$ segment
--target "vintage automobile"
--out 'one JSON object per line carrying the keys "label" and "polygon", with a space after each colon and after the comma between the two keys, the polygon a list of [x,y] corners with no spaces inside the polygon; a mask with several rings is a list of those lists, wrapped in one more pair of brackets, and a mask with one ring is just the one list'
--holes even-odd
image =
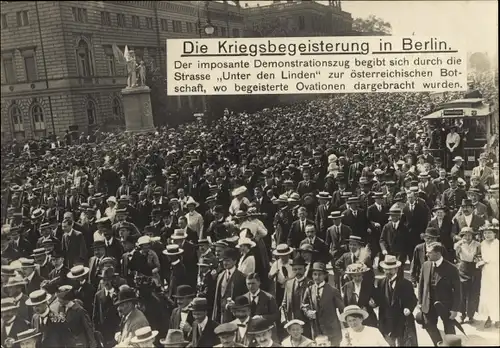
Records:
{"label": "vintage automobile", "polygon": [[472,98],[468,99],[460,99],[447,102],[437,105],[430,114],[422,117],[422,120],[427,121],[429,128],[429,138],[431,139],[429,148],[434,157],[439,157],[442,159],[443,167],[448,169],[452,166],[451,159],[446,155],[448,151],[445,144],[447,134],[452,126],[455,126],[461,139],[457,155],[463,157],[465,169],[465,175],[469,177],[473,167],[477,166],[477,159],[482,151],[487,147],[491,145],[494,139],[493,135],[498,124],[497,113],[493,111],[491,105],[485,103],[485,100],[481,98]]}

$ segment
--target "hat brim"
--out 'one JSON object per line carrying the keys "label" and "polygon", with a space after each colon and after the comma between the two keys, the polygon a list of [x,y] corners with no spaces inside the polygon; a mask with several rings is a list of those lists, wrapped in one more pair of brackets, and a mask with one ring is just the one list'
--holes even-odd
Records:
{"label": "hat brim", "polygon": [[40,332],[35,332],[33,335],[19,339],[11,343],[16,344],[17,344],[21,342],[27,341],[28,340],[33,339],[37,337],[42,335],[42,333]]}
{"label": "hat brim", "polygon": [[342,217],[342,215],[336,216],[330,216],[332,215],[328,216],[328,219],[341,219]]}
{"label": "hat brim", "polygon": [[245,245],[250,246],[248,247],[252,248],[256,246],[256,243],[252,241],[251,243],[245,243],[236,245],[236,248],[240,248],[240,246]]}
{"label": "hat brim", "polygon": [[363,320],[365,320],[367,319],[369,315],[368,314],[365,310],[361,309],[357,310],[353,310],[346,313],[346,312],[340,314],[340,320],[343,322],[345,322],[347,316],[355,314],[359,314],[363,316]]}
{"label": "hat brim", "polygon": [[28,298],[25,302],[26,305],[29,306],[35,306],[41,304],[42,304],[49,301],[51,297],[47,294],[43,300],[35,302],[32,301],[31,298]]}
{"label": "hat brim", "polygon": [[330,195],[325,197],[325,196],[316,195],[316,198],[321,199],[326,199],[326,200],[334,198]]}
{"label": "hat brim", "polygon": [[117,306],[124,303],[132,301],[138,301],[138,298],[129,298],[127,299],[120,300],[113,302],[114,306]]}
{"label": "hat brim", "polygon": [[169,252],[166,250],[163,251],[163,254],[169,256],[174,256],[178,255],[183,254],[184,250],[182,249],[177,250],[179,251],[173,252]]}
{"label": "hat brim", "polygon": [[401,267],[402,263],[400,261],[396,261],[396,264],[392,265],[388,265],[383,261],[381,261],[379,265],[380,265],[381,268],[388,269],[392,269]]}
{"label": "hat brim", "polygon": [[285,252],[280,252],[276,250],[273,251],[273,255],[277,256],[281,256],[290,255],[292,252],[293,254],[294,248],[289,248],[289,251]]}
{"label": "hat brim", "polygon": [[364,268],[366,269],[363,269],[359,271],[350,271],[346,270],[345,273],[346,274],[362,274],[367,272],[371,269],[367,268]]}
{"label": "hat brim", "polygon": [[190,343],[189,341],[176,342],[172,343],[167,343],[166,339],[160,339],[160,344],[166,347],[179,347],[181,345],[186,345]]}
{"label": "hat brim", "polygon": [[200,204],[198,202],[194,201],[195,202],[190,202],[186,204],[186,207],[190,205],[195,205],[195,208],[200,206]]}
{"label": "hat brim", "polygon": [[17,305],[15,305],[7,307],[2,307],[0,311],[2,313],[7,311],[14,310],[19,308],[19,304]]}
{"label": "hat brim", "polygon": [[197,295],[193,293],[190,294],[182,295],[172,295],[173,298],[185,298],[194,297]]}
{"label": "hat brim", "polygon": [[273,329],[274,328],[274,324],[271,325],[264,329],[255,331],[247,331],[247,333],[251,335],[255,335],[261,333],[267,332]]}
{"label": "hat brim", "polygon": [[70,272],[68,272],[67,277],[67,278],[72,279],[76,279],[84,277],[89,273],[89,269],[88,267],[84,267],[84,271],[83,273],[76,276],[74,275]]}
{"label": "hat brim", "polygon": [[12,283],[3,285],[1,286],[4,288],[6,288],[18,286],[24,286],[28,283],[25,281],[21,282]]}
{"label": "hat brim", "polygon": [[328,273],[328,271],[325,267],[325,269],[314,268],[311,268],[311,272],[317,271],[318,272]]}
{"label": "hat brim", "polygon": [[151,340],[155,338],[158,334],[158,332],[157,330],[153,330],[152,332],[151,330],[151,335],[149,337],[142,339],[135,339],[138,337],[133,337],[130,342],[136,344],[134,343],[139,343]]}
{"label": "hat brim", "polygon": [[181,236],[173,235],[170,237],[172,240],[185,239],[189,236],[186,234],[185,234]]}

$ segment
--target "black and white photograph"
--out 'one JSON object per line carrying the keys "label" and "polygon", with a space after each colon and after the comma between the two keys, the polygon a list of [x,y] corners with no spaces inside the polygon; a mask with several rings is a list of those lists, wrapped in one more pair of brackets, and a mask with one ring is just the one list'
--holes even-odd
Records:
{"label": "black and white photograph", "polygon": [[491,0],[330,0],[254,1],[1,1],[1,331],[0,348],[307,347],[369,347],[500,346],[498,1]]}

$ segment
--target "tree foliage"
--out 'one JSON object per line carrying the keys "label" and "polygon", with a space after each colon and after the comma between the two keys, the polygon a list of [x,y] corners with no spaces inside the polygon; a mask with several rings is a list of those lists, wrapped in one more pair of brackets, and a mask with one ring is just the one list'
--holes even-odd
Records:
{"label": "tree foliage", "polygon": [[385,21],[381,18],[377,17],[371,14],[368,18],[356,18],[353,22],[353,30],[355,30],[364,33],[376,33],[391,34],[392,30],[392,27],[390,23]]}
{"label": "tree foliage", "polygon": [[478,71],[488,71],[490,68],[490,61],[486,54],[485,54],[481,52],[475,52],[470,56],[469,61],[470,66]]}

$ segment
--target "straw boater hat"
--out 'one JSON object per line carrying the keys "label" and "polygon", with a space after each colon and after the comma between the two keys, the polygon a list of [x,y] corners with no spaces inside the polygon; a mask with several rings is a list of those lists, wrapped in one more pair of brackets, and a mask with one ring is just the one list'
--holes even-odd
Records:
{"label": "straw boater hat", "polygon": [[7,282],[6,284],[2,284],[2,287],[5,288],[13,287],[18,286],[25,286],[27,283],[25,279],[22,276],[18,275],[13,276],[15,277],[10,277]]}
{"label": "straw boater hat", "polygon": [[173,329],[169,329],[168,331],[165,339],[160,339],[160,344],[164,346],[165,347],[183,347],[190,343],[189,341],[185,341],[184,336],[184,334],[182,330]]}
{"label": "straw boater hat", "polygon": [[381,261],[379,266],[385,269],[391,269],[400,267],[402,263],[401,262],[397,260],[396,256],[392,255],[386,255],[384,261]]}
{"label": "straw boater hat", "polygon": [[136,330],[134,334],[136,335],[129,341],[133,344],[137,344],[143,342],[154,340],[157,335],[158,335],[158,331],[156,330],[152,330],[150,326],[146,326]]}
{"label": "straw boater hat", "polygon": [[298,319],[294,319],[289,321],[284,325],[284,329],[288,329],[288,327],[289,327],[296,324],[302,326],[306,325],[305,324],[304,322]]}
{"label": "straw boater hat", "polygon": [[293,251],[294,249],[290,247],[286,244],[279,244],[273,252],[273,255],[277,256],[281,256],[290,255]]}
{"label": "straw boater hat", "polygon": [[453,162],[461,161],[463,162],[464,160],[461,156],[457,156],[453,158]]}
{"label": "straw boater hat", "polygon": [[236,246],[236,248],[241,248],[239,247],[243,245],[247,245],[251,248],[252,248],[256,246],[256,243],[250,239],[245,237],[240,237]]}
{"label": "straw boater hat", "polygon": [[289,203],[298,202],[300,201],[300,197],[299,194],[294,192],[294,193],[291,194],[287,201]]}
{"label": "straw boater hat", "polygon": [[317,196],[316,194],[316,198],[320,199],[324,199],[328,200],[333,198],[332,197],[329,192],[321,191],[323,192],[319,192]]}
{"label": "straw boater hat", "polygon": [[288,197],[284,194],[280,194],[278,198],[273,201],[274,204],[283,203],[288,203]]}
{"label": "straw boater hat", "polygon": [[1,301],[1,313],[8,311],[17,309],[19,308],[19,304],[16,302],[14,298],[10,297],[6,298],[2,298]]}
{"label": "straw boater hat", "polygon": [[333,211],[333,213],[332,211],[328,217],[328,219],[338,219],[342,218],[342,212],[338,211]]}
{"label": "straw boater hat", "polygon": [[188,236],[185,230],[183,229],[175,229],[173,234],[172,234],[170,238],[174,240],[182,239],[186,239]]}
{"label": "straw boater hat", "polygon": [[113,203],[116,205],[117,203],[116,197],[115,196],[111,196],[105,201],[108,203],[112,202]]}
{"label": "straw boater hat", "polygon": [[78,265],[71,268],[70,272],[68,272],[67,277],[67,278],[72,279],[77,279],[81,278],[85,276],[89,273],[89,268],[82,265]]}
{"label": "straw boater hat", "polygon": [[195,207],[199,207],[199,203],[195,201],[192,197],[189,197],[185,205],[186,205],[186,207],[189,205],[195,205]]}
{"label": "straw boater hat", "polygon": [[370,270],[364,263],[354,263],[347,266],[346,269],[345,273],[348,274],[361,274],[366,272]]}
{"label": "straw boater hat", "polygon": [[367,317],[368,319],[368,313],[364,310],[359,307],[360,306],[354,305],[350,305],[346,307],[345,307],[344,311],[340,314],[340,320],[344,322],[346,322],[346,320],[347,316],[355,314],[358,314],[362,316],[364,321]]}
{"label": "straw boater hat", "polygon": [[23,342],[29,340],[35,339],[43,334],[41,333],[43,332],[37,332],[37,329],[34,328],[24,331],[17,334],[17,340],[12,343],[15,344],[19,345],[20,342]]}
{"label": "straw boater hat", "polygon": [[143,236],[139,237],[137,242],[136,245],[138,246],[148,244],[152,243],[151,242],[151,240],[149,236]]}
{"label": "straw boater hat", "polygon": [[183,254],[184,250],[181,248],[176,244],[169,244],[171,245],[167,245],[166,249],[161,252],[165,255],[170,256],[174,256]]}
{"label": "straw boater hat", "polygon": [[243,194],[247,192],[247,188],[245,186],[241,186],[237,188],[232,191],[232,196],[235,197],[239,195]]}
{"label": "straw boater hat", "polygon": [[33,252],[30,256],[34,258],[38,256],[47,255],[48,253],[48,252],[45,248],[41,247],[43,248],[38,248],[33,250]]}

